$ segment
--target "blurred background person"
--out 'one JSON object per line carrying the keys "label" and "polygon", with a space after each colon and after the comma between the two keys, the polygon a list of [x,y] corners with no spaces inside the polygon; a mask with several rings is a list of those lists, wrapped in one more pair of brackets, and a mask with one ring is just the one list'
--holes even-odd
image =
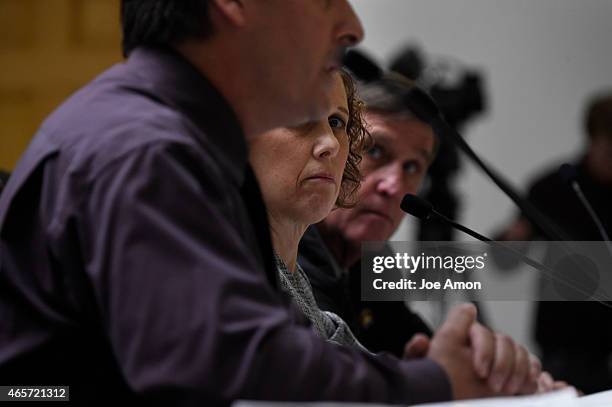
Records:
{"label": "blurred background person", "polygon": [[[535,338],[541,349],[544,368],[557,378],[571,383],[587,394],[612,388],[612,309],[596,302],[573,302],[538,302],[536,306]],[[612,92],[606,92],[593,97],[586,106],[583,123],[585,138],[585,146],[580,156],[573,159],[572,164],[576,171],[576,180],[609,236],[612,232]],[[529,185],[528,199],[555,222],[572,241],[602,241],[602,236],[592,218],[558,167],[562,163],[556,163]],[[535,227],[523,216],[519,217],[500,234],[499,239],[513,241],[543,239],[542,232]]]}

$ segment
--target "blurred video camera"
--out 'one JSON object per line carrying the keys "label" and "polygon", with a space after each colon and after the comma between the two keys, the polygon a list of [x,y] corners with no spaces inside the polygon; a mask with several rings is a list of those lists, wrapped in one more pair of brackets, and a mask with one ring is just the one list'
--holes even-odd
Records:
{"label": "blurred video camera", "polygon": [[441,109],[447,121],[455,127],[461,127],[471,119],[475,118],[486,111],[486,101],[482,75],[478,70],[466,67],[458,61],[449,57],[439,57],[433,62],[428,64],[420,49],[416,46],[407,46],[395,55],[391,62],[389,69],[401,74],[414,81],[420,86],[429,92]]}

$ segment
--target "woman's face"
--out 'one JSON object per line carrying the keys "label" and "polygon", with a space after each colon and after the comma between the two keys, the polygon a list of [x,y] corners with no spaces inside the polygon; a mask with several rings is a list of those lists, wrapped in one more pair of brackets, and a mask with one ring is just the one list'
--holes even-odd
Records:
{"label": "woman's face", "polygon": [[312,224],[318,222],[327,216],[333,208],[340,191],[342,178],[349,150],[347,127],[349,116],[346,91],[341,76],[337,74],[334,82],[331,109],[326,120],[306,124],[296,128],[283,128],[270,131],[255,138],[250,144],[250,160],[259,181],[266,206],[271,217],[279,219],[288,219],[300,224]]}

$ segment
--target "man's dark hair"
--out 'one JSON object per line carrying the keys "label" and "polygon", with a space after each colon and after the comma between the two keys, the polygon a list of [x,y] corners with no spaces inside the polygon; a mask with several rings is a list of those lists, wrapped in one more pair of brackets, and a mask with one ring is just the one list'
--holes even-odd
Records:
{"label": "man's dark hair", "polygon": [[175,44],[189,38],[205,38],[213,33],[209,15],[209,0],[121,0],[121,19],[123,36],[122,45],[124,56],[128,56],[133,49],[140,46],[167,46]]}
{"label": "man's dark hair", "polygon": [[403,101],[402,92],[414,86],[414,82],[408,79],[401,78],[401,80],[396,80],[376,81],[367,83],[359,82],[358,87],[359,95],[366,105],[366,110],[388,115],[401,115],[419,120]]}
{"label": "man's dark hair", "polygon": [[[384,82],[376,81],[368,83],[358,82],[358,90],[359,96],[365,104],[365,111],[368,112],[405,119],[412,119],[423,122],[406,104],[401,96],[403,92],[412,87],[416,86],[415,82],[402,76],[398,75],[388,79]],[[433,156],[435,156],[439,148],[440,140],[434,129],[434,137]]]}

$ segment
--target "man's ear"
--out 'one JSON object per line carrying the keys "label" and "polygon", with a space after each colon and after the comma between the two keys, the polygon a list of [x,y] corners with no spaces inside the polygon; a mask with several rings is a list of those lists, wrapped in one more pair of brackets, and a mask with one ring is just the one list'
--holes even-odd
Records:
{"label": "man's ear", "polygon": [[212,0],[211,3],[212,12],[216,12],[224,19],[230,24],[236,26],[242,26],[246,23],[246,19],[245,6],[244,0]]}

